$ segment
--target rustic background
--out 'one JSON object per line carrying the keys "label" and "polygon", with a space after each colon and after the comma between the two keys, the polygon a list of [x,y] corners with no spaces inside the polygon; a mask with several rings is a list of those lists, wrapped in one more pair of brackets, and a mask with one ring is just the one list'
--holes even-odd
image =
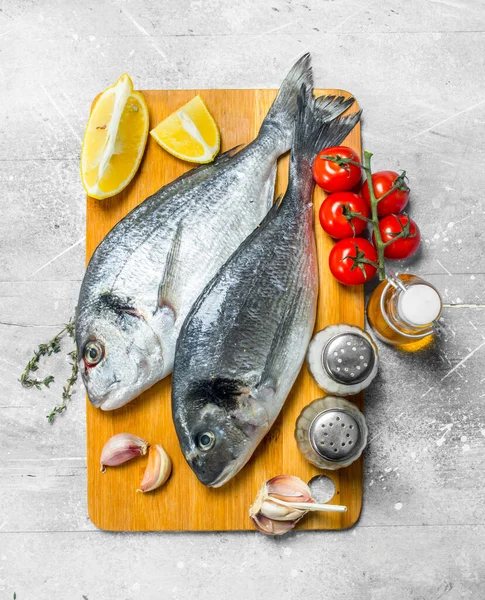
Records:
{"label": "rustic background", "polygon": [[[2,0],[0,7],[0,249],[0,590],[3,599],[34,600],[126,600],[242,598],[336,598],[350,600],[482,599],[484,592],[485,414],[484,407],[485,310],[483,169],[485,153],[482,143],[485,119],[485,4],[479,0],[300,0],[241,0],[237,3],[214,0],[53,1]],[[446,329],[438,345],[421,355],[403,355],[381,344],[382,370],[366,397],[366,415],[372,433],[366,455],[364,506],[359,525],[344,533],[298,532],[277,540],[254,534],[112,534],[96,530],[86,517],[84,396],[80,387],[64,416],[51,426],[44,417],[58,401],[69,364],[61,357],[40,373],[54,372],[57,380],[48,391],[23,390],[17,380],[34,347],[50,338],[73,312],[84,267],[85,198],[78,174],[80,144],[92,97],[127,70],[138,88],[277,87],[291,63],[305,51],[312,51],[317,86],[350,89],[364,109],[363,146],[375,153],[374,167],[408,170],[412,192],[411,212],[423,231],[422,251],[408,268],[437,285],[444,295]],[[198,510],[188,502],[172,510]]]}

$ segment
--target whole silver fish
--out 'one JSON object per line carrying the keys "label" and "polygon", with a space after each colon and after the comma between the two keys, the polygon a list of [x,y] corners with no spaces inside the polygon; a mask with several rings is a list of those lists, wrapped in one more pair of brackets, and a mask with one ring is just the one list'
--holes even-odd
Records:
{"label": "whole silver fish", "polygon": [[237,153],[235,149],[219,157],[214,163],[194,169],[157,192],[132,211],[110,231],[93,254],[83,281],[77,308],[76,335],[80,371],[92,404],[105,410],[111,410],[126,404],[172,371],[176,340],[186,315],[204,287],[244,239],[251,233],[272,205],[277,158],[290,148],[295,118],[298,92],[302,84],[312,86],[310,59],[308,53],[296,63],[285,79],[256,139]]}
{"label": "whole silver fish", "polygon": [[276,203],[261,225],[237,250],[205,289],[189,313],[178,338],[173,375],[172,408],[175,427],[185,458],[201,482],[208,486],[219,487],[232,478],[247,462],[276,419],[300,370],[314,326],[317,302],[318,278],[312,207],[313,179],[311,169],[313,158],[322,148],[339,144],[357,123],[361,114],[336,119],[349,105],[340,98],[314,98],[302,89],[290,164],[289,186],[282,201]]}

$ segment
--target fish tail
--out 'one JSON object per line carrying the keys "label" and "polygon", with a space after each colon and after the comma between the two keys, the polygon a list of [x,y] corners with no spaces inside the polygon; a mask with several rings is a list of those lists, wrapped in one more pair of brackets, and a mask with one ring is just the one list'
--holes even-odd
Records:
{"label": "fish tail", "polygon": [[361,116],[361,111],[345,117],[340,117],[354,102],[353,98],[346,99],[342,96],[323,96],[315,99],[307,94],[307,90],[302,87],[297,99],[297,115],[295,124],[291,154],[291,170],[300,169],[303,163],[306,169],[311,166],[317,153],[324,148],[340,144],[352,130],[358,122]]}
{"label": "fish tail", "polygon": [[274,101],[269,111],[262,124],[259,136],[266,135],[270,135],[275,141],[275,145],[281,154],[290,149],[291,145],[297,111],[297,98],[303,88],[304,92],[309,98],[312,94],[313,86],[313,77],[310,54],[306,53],[296,62],[284,80]]}

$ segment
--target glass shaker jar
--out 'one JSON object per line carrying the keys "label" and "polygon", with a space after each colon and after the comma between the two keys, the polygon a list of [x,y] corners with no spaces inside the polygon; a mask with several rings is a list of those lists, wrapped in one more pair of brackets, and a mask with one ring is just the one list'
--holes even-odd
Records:
{"label": "glass shaker jar", "polygon": [[312,402],[303,409],[296,422],[295,433],[295,438],[299,449],[308,461],[321,469],[336,470],[350,465],[360,457],[367,443],[368,431],[364,416],[360,410],[352,403],[342,397],[327,396]]}
{"label": "glass shaker jar", "polygon": [[403,274],[381,282],[371,295],[367,307],[367,315],[369,323],[381,340],[392,345],[407,345],[418,342],[423,342],[416,347],[416,350],[430,342],[435,331],[434,324],[439,318],[442,308],[442,299],[436,288],[419,277],[411,274]]}
{"label": "glass shaker jar", "polygon": [[330,395],[343,396],[354,395],[367,388],[373,380],[377,373],[379,360],[377,347],[370,335],[359,327],[345,324],[329,325],[315,335],[309,345],[307,353],[307,362],[309,371],[319,386]]}

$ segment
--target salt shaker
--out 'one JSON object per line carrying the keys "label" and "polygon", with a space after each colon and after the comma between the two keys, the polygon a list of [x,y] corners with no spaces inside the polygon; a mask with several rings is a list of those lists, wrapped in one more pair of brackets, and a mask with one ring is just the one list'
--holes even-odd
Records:
{"label": "salt shaker", "polygon": [[356,394],[368,387],[376,375],[378,368],[378,350],[371,337],[363,330],[356,326],[340,324],[329,326],[317,333],[310,343],[307,355],[307,362],[310,373],[321,388],[330,394],[344,396]]}
{"label": "salt shaker", "polygon": [[360,457],[367,443],[368,431],[364,416],[355,405],[343,398],[328,396],[314,401],[303,409],[296,422],[295,435],[298,447],[308,461],[321,469],[334,470],[349,466]]}

